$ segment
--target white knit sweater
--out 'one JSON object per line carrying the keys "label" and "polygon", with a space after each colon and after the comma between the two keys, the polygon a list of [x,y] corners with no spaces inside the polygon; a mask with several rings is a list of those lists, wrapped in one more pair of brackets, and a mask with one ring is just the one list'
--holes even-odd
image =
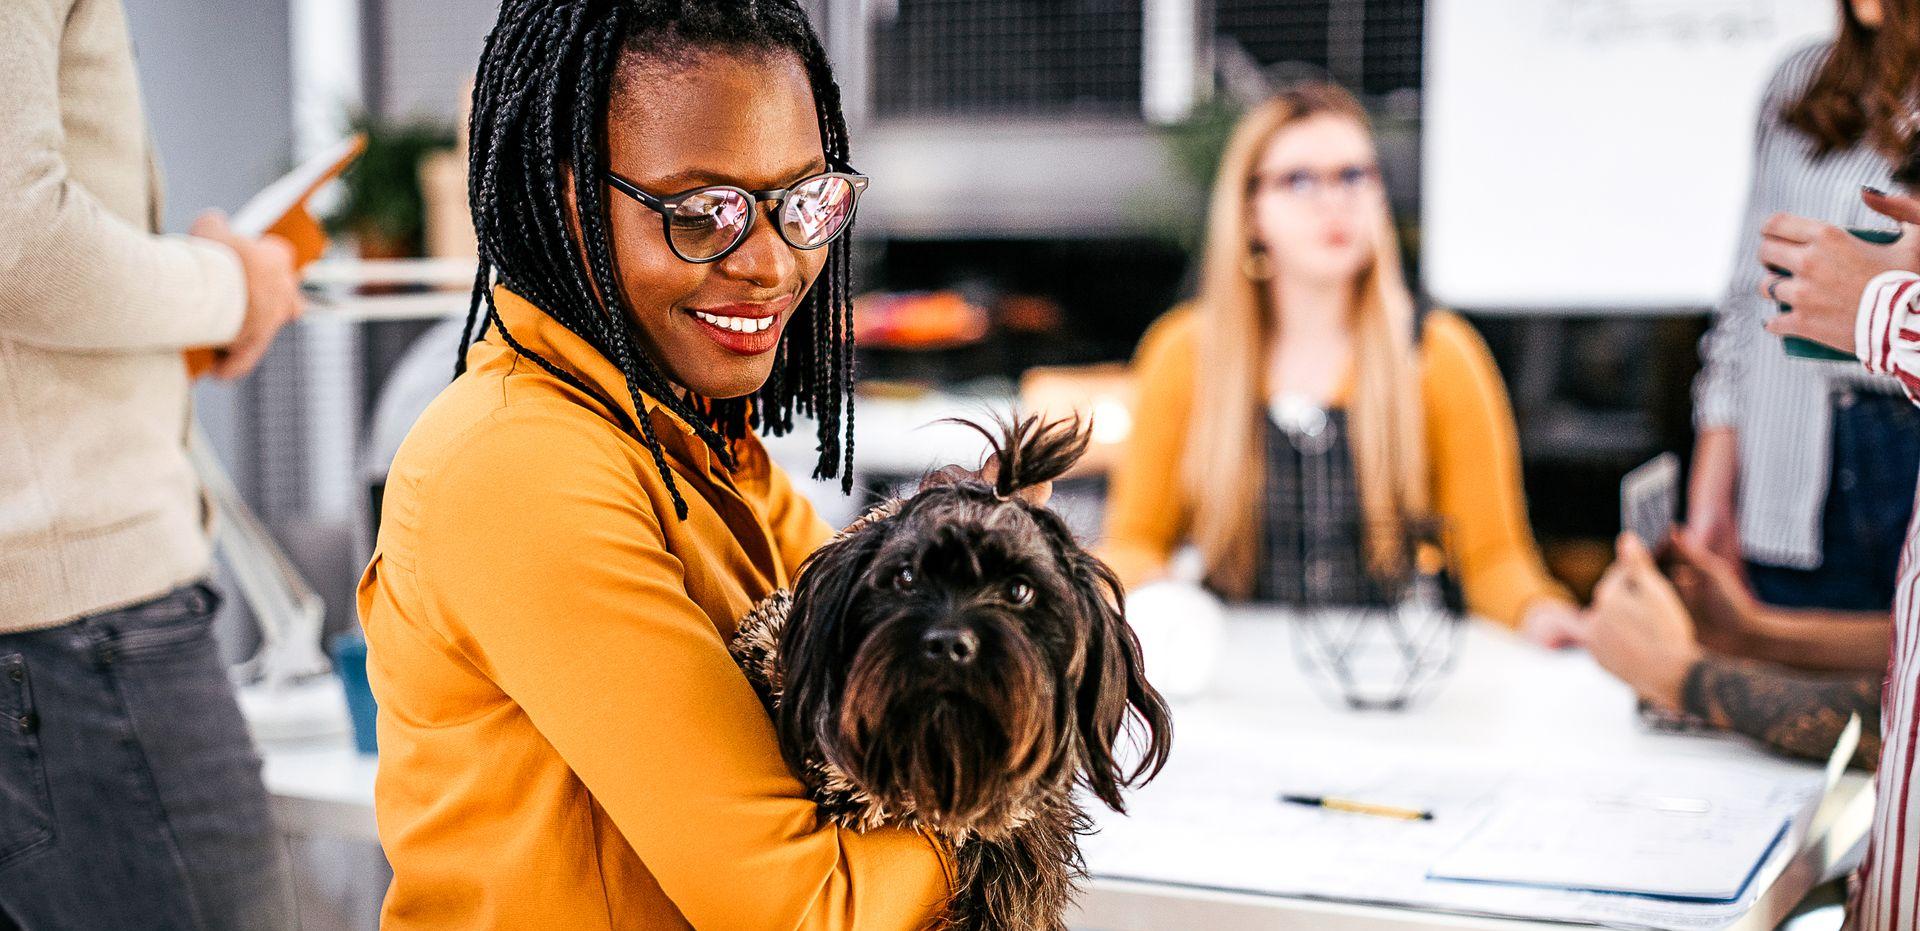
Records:
{"label": "white knit sweater", "polygon": [[246,286],[232,250],[208,241],[157,235],[160,198],[121,0],[3,0],[0,4],[0,633],[54,626],[84,615],[146,600],[208,572],[209,557],[205,508],[183,446],[190,414],[183,348],[225,344],[236,334],[244,313]]}

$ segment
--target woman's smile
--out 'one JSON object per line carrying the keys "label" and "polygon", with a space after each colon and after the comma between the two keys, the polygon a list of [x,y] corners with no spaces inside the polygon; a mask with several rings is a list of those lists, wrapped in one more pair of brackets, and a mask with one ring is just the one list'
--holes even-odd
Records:
{"label": "woman's smile", "polygon": [[707,337],[727,351],[744,356],[758,356],[772,351],[777,347],[795,300],[789,296],[768,301],[719,304],[686,309],[687,316]]}

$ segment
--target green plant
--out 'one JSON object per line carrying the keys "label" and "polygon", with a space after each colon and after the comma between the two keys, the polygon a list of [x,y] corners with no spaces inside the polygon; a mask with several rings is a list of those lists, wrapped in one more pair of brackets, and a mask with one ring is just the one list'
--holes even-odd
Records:
{"label": "green plant", "polygon": [[1162,130],[1173,160],[1186,179],[1200,190],[1210,190],[1222,156],[1232,132],[1243,112],[1243,107],[1228,99],[1228,95],[1220,92],[1196,104],[1185,119]]}
{"label": "green plant", "polygon": [[1171,180],[1187,195],[1176,198],[1157,198],[1150,202],[1142,201],[1132,206],[1156,237],[1191,252],[1199,248],[1204,231],[1209,192],[1228,140],[1244,109],[1224,94],[1215,94],[1196,105],[1184,120],[1161,128],[1158,132],[1178,177]]}
{"label": "green plant", "polygon": [[349,132],[365,134],[366,151],[343,175],[344,196],[338,209],[328,221],[330,232],[348,232],[364,240],[377,240],[402,247],[407,254],[418,254],[423,248],[425,207],[419,181],[420,165],[430,154],[454,148],[455,137],[452,125],[429,119],[389,120],[358,110],[348,117]]}

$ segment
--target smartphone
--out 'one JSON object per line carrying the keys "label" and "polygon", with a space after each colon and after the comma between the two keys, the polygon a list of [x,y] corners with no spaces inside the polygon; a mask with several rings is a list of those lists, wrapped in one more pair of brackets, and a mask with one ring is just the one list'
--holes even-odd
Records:
{"label": "smartphone", "polygon": [[[1787,355],[1794,358],[1831,361],[1858,361],[1853,353],[1837,350],[1816,342],[1799,337],[1783,337],[1783,347]],[[1887,244],[1897,241],[1902,235],[1900,230],[1868,229],[1848,229],[1851,234],[1865,241],[1878,244]],[[1779,305],[1782,313],[1791,312],[1791,307],[1783,303]]]}

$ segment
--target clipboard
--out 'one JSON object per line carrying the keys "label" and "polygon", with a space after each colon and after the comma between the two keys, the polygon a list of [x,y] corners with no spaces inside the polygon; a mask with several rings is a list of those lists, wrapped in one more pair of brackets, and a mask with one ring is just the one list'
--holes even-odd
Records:
{"label": "clipboard", "polygon": [[[308,209],[308,201],[316,191],[342,174],[365,150],[366,140],[364,134],[354,134],[319,152],[259,191],[229,219],[230,228],[240,236],[254,238],[269,234],[281,237],[292,247],[294,267],[300,270],[320,258],[330,243],[324,228]],[[218,351],[218,347],[197,347],[185,352],[189,379],[196,379],[212,368]]]}

